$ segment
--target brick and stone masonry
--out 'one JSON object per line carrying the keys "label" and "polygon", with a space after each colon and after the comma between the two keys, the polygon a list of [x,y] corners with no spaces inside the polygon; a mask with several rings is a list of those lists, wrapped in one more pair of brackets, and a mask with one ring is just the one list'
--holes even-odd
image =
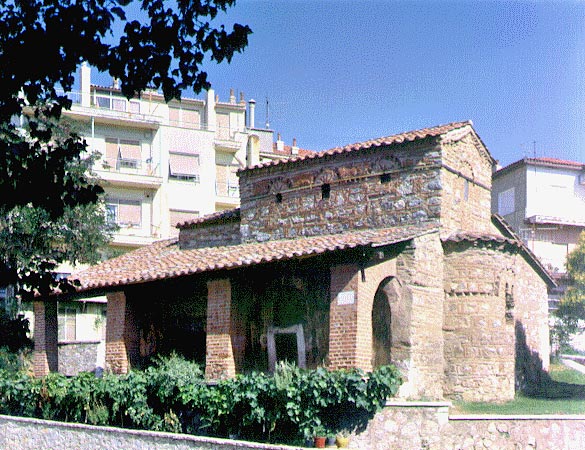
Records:
{"label": "brick and stone masonry", "polygon": [[58,370],[58,351],[57,347],[58,341],[57,301],[45,301],[40,299],[33,302],[33,308],[35,317],[34,328],[35,344],[33,358],[33,368],[35,376],[43,376],[48,374],[49,372]]}

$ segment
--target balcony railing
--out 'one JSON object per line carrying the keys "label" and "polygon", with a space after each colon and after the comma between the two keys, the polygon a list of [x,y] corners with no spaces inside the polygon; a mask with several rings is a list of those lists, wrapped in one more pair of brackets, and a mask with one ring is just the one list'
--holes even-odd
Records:
{"label": "balcony railing", "polygon": [[133,173],[141,175],[156,176],[160,176],[158,166],[147,161],[143,161],[139,159],[119,158],[117,159],[101,159],[94,165],[94,169],[128,173]]}

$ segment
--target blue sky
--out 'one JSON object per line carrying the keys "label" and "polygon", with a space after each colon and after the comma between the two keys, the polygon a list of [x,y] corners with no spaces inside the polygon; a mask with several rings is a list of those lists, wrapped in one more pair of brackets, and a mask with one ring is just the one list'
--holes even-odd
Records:
{"label": "blue sky", "polygon": [[230,64],[210,64],[206,66],[212,86],[223,101],[228,99],[230,87],[257,101],[256,124],[264,124],[268,98],[270,126],[289,144],[295,136],[300,147],[319,150],[433,125],[471,119],[477,131],[496,159],[504,166],[525,156],[544,156],[585,161],[585,2],[422,1],[262,0],[239,0],[223,20],[248,24],[254,32],[244,53],[236,55]]}

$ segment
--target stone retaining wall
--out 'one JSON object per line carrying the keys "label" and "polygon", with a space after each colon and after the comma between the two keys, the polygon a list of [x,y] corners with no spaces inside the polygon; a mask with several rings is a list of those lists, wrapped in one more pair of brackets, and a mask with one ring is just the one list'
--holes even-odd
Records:
{"label": "stone retaining wall", "polygon": [[[564,450],[585,448],[585,415],[520,416],[472,415],[449,416],[450,402],[389,402],[386,408],[372,419],[364,431],[351,437],[350,448],[368,450],[420,450],[507,449],[545,449]],[[42,449],[71,449],[122,448],[127,450],[140,449],[241,450],[252,449],[275,450],[299,450],[300,447],[263,444],[196,436],[92,426],[16,417],[0,416],[0,447],[15,450]]]}

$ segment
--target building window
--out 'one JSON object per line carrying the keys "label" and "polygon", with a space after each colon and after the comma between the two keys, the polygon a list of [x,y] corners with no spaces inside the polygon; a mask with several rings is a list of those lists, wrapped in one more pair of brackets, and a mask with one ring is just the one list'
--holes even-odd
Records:
{"label": "building window", "polygon": [[169,153],[169,178],[186,181],[199,182],[199,155],[195,154],[177,153]]}
{"label": "building window", "polygon": [[169,106],[169,121],[170,125],[197,129],[201,128],[201,115],[199,110],[194,109],[190,109],[183,106]]}
{"label": "building window", "polygon": [[239,181],[237,175],[238,165],[216,164],[216,194],[219,196],[239,198]]}
{"label": "building window", "polygon": [[117,139],[119,138],[106,138],[106,150],[105,159],[102,157],[102,164],[117,169],[115,170],[126,169],[140,169],[142,165],[142,153],[140,141]]}
{"label": "building window", "polygon": [[322,199],[329,199],[330,197],[331,188],[330,184],[323,184],[321,187],[321,195]]}
{"label": "building window", "polygon": [[514,319],[514,305],[515,307],[512,289],[507,283],[505,289],[505,318],[507,323],[513,323]]}
{"label": "building window", "polygon": [[276,203],[282,203],[283,198],[281,193],[277,193],[275,197]]}
{"label": "building window", "polygon": [[119,199],[107,199],[106,204],[107,219],[108,223],[115,224],[124,228],[137,228],[141,226],[141,203],[139,200]]}
{"label": "building window", "polygon": [[76,319],[77,309],[75,306],[59,304],[58,309],[58,341],[76,341]]}
{"label": "building window", "polygon": [[469,180],[465,179],[464,181],[463,194],[463,198],[465,202],[469,201],[469,187],[470,185]]}
{"label": "building window", "polygon": [[513,213],[515,210],[515,188],[511,188],[498,194],[498,213],[503,216]]}

